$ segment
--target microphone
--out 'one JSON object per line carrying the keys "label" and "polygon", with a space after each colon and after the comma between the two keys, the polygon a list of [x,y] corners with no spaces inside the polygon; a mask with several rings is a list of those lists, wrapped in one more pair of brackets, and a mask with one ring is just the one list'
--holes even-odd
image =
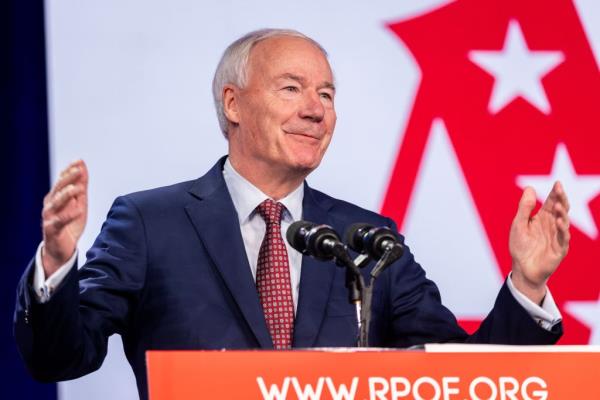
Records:
{"label": "microphone", "polygon": [[[352,259],[348,253],[347,248],[340,240],[339,236],[332,227],[323,224],[319,225],[311,222],[300,220],[291,224],[286,233],[286,237],[290,245],[295,249],[305,255],[311,256],[322,261],[334,260],[338,266],[346,265],[346,286],[349,291],[349,302],[355,305],[356,311],[357,323],[359,332],[358,342],[359,346],[366,347],[368,344],[368,324],[370,320],[370,310],[364,310],[362,305],[364,293],[371,290],[365,286],[364,278]],[[368,303],[370,309],[370,299],[373,295],[369,295]]]}
{"label": "microphone", "polygon": [[403,247],[398,241],[398,236],[394,231],[387,227],[378,227],[365,223],[355,223],[346,230],[345,237],[345,241],[351,249],[359,253],[370,255],[374,259],[378,260],[382,258],[385,253],[393,250],[397,258],[400,258],[403,252]]}
{"label": "microphone", "polygon": [[337,233],[330,226],[322,224],[320,225],[310,222],[301,220],[291,224],[286,233],[286,238],[292,247],[303,254],[308,255],[323,261],[333,260],[334,258],[343,259],[347,258],[346,250]]}

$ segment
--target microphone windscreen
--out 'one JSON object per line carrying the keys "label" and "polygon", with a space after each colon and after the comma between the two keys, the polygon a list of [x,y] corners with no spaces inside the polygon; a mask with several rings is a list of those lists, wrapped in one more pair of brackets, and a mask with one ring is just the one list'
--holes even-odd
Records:
{"label": "microphone windscreen", "polygon": [[350,226],[345,232],[344,239],[345,243],[353,250],[359,253],[364,253],[365,251],[363,239],[363,235],[370,230],[373,226],[369,224],[365,223],[355,223]]}
{"label": "microphone windscreen", "polygon": [[309,230],[314,224],[307,221],[301,220],[295,222],[291,224],[287,231],[286,236],[287,241],[293,248],[302,253],[306,250],[306,243],[304,233]]}

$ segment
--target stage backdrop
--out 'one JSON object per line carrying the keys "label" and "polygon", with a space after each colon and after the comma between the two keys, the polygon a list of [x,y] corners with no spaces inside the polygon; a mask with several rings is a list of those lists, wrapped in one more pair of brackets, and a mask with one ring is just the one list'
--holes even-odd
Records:
{"label": "stage backdrop", "polygon": [[[294,28],[314,37],[328,50],[336,78],[338,123],[333,143],[320,168],[308,178],[313,187],[393,217],[430,277],[440,285],[443,302],[456,313],[464,326],[472,330],[491,307],[497,291],[510,268],[507,240],[509,227],[523,186],[533,186],[542,200],[555,179],[561,179],[570,197],[573,239],[569,256],[551,282],[551,289],[562,310],[566,333],[561,343],[600,343],[600,250],[598,226],[600,222],[600,74],[600,4],[595,0],[486,0],[361,2],[305,0],[301,2],[259,1],[200,2],[191,0],[83,2],[65,0],[46,2],[51,166],[53,180],[70,159],[85,158],[90,170],[90,218],[79,249],[85,252],[98,232],[113,199],[121,194],[195,178],[203,174],[226,150],[226,143],[219,131],[211,98],[211,78],[221,53],[230,42],[250,30],[266,27]],[[60,399],[130,399],[136,396],[133,378],[123,355],[120,338],[113,336],[104,366],[94,375],[59,385]]]}

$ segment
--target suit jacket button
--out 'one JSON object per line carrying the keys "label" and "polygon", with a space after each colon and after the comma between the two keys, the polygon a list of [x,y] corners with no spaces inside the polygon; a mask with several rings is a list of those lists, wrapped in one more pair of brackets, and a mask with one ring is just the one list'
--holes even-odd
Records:
{"label": "suit jacket button", "polygon": [[29,324],[29,309],[25,309],[24,314],[24,320],[25,324]]}

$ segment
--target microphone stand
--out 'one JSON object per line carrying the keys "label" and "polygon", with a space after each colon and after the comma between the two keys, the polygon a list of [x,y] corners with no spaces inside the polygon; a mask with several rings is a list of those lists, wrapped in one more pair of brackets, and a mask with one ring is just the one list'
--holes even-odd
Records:
{"label": "microphone stand", "polygon": [[[364,305],[365,298],[364,294],[366,287],[363,275],[362,275],[358,266],[348,253],[347,247],[338,242],[332,245],[332,251],[338,264],[347,266],[346,275],[346,286],[349,291],[349,297],[350,303],[355,305],[356,311],[359,334],[358,343],[358,347],[368,347],[367,337],[365,336],[364,313],[365,308]],[[368,257],[363,257],[359,256],[356,260],[361,267],[368,263]]]}
{"label": "microphone stand", "polygon": [[[369,337],[369,330],[372,312],[372,302],[374,283],[376,279],[384,269],[401,257],[403,251],[400,246],[388,246],[385,251],[372,270],[370,274],[371,278],[368,286],[364,286],[364,280],[362,280],[363,284],[361,292],[361,298],[362,296],[360,315],[358,326],[359,326],[359,332],[358,347],[369,347],[368,339]],[[368,256],[366,262],[361,262],[363,267],[368,261]],[[361,274],[359,278],[363,278]]]}
{"label": "microphone stand", "polygon": [[[372,229],[374,231],[366,234],[371,236],[369,241],[377,239],[377,243],[372,243],[368,246],[376,246],[376,250],[366,251],[360,250],[359,253],[368,253],[379,260],[371,271],[371,277],[369,285],[365,285],[365,280],[360,270],[370,262],[369,254],[360,254],[354,261],[350,256],[347,245],[343,244],[334,229],[327,225],[318,225],[305,221],[297,221],[289,227],[286,236],[293,248],[304,254],[309,255],[321,260],[335,260],[337,265],[343,265],[347,266],[346,277],[346,286],[349,291],[349,297],[350,303],[355,305],[359,332],[357,346],[362,347],[368,347],[369,330],[374,282],[378,275],[389,265],[402,256],[403,249],[401,245],[396,243],[397,239],[391,232],[389,228]],[[368,226],[364,224],[359,224],[358,228],[362,229]],[[381,251],[383,245],[383,255]]]}
{"label": "microphone stand", "polygon": [[348,288],[349,300],[350,303],[355,305],[358,327],[359,333],[362,328],[361,320],[362,312],[362,288],[360,284],[360,280],[356,274],[351,268],[346,268],[346,287]]}
{"label": "microphone stand", "polygon": [[[349,291],[349,297],[350,303],[355,304],[357,316],[358,333],[357,347],[368,347],[369,328],[371,317],[371,311],[373,288],[373,282],[386,265],[389,265],[389,256],[386,257],[387,251],[386,251],[371,272],[371,277],[368,287],[366,284],[363,276],[356,262],[352,260],[348,254],[347,250],[344,245],[344,248],[338,248],[335,255],[337,263],[347,267],[346,274],[346,285]],[[356,259],[363,268],[369,261],[369,256],[362,260]]]}
{"label": "microphone stand", "polygon": [[[356,309],[357,325],[359,334],[357,338],[357,343],[358,347],[368,347],[367,333],[364,329],[369,330],[365,326],[364,322],[363,311],[365,307],[370,308],[370,304],[365,305],[364,300],[365,297],[364,292],[369,289],[364,285],[364,279],[360,271],[360,269],[364,268],[371,260],[369,256],[365,254],[359,254],[359,256],[353,261],[358,270],[354,270],[348,267],[346,274],[347,286],[349,288],[350,302],[356,305]],[[361,279],[363,283],[362,286],[360,285]]]}

